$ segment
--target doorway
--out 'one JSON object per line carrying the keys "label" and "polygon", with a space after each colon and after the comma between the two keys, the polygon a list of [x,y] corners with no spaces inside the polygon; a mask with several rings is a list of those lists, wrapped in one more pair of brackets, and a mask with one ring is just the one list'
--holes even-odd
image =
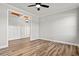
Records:
{"label": "doorway", "polygon": [[[15,12],[13,13],[13,11],[11,10],[8,11],[8,44],[9,44],[9,47],[12,47],[16,45],[17,48],[17,44],[19,46],[25,42],[27,41],[30,41],[30,37],[31,37],[31,20],[26,21],[24,18],[22,18],[23,13],[20,17],[19,14],[14,14],[19,12]],[[20,44],[20,45],[19,44]]]}

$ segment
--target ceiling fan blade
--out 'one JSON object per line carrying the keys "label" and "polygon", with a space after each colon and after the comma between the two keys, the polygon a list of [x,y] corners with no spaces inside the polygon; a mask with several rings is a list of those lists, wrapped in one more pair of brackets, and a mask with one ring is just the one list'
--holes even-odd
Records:
{"label": "ceiling fan blade", "polygon": [[21,14],[16,12],[11,12],[11,15],[20,16],[21,16]]}
{"label": "ceiling fan blade", "polygon": [[38,12],[40,9],[41,8],[37,8]]}
{"label": "ceiling fan blade", "polygon": [[27,7],[32,7],[36,5],[30,5]]}
{"label": "ceiling fan blade", "polygon": [[47,5],[39,5],[43,7],[49,8],[49,6]]}

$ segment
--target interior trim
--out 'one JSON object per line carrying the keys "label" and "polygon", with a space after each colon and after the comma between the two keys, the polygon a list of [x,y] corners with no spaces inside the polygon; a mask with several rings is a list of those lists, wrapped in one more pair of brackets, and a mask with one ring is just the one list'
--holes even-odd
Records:
{"label": "interior trim", "polygon": [[78,46],[79,48],[79,44],[77,44],[69,42],[62,41],[54,40],[43,38],[39,38],[43,40],[51,41],[59,43],[71,45]]}

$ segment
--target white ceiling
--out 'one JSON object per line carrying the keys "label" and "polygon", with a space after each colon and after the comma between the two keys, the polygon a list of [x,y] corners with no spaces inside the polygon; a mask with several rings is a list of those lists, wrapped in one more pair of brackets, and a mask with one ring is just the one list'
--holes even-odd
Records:
{"label": "white ceiling", "polygon": [[27,7],[28,5],[33,4],[35,3],[11,3],[8,5],[11,5],[18,8],[23,10],[27,12],[29,12],[33,14],[41,17],[44,16],[52,14],[63,11],[75,8],[79,6],[79,4],[77,3],[42,3],[48,5],[51,7],[47,8],[41,7],[41,10],[39,11],[37,11],[36,7]]}

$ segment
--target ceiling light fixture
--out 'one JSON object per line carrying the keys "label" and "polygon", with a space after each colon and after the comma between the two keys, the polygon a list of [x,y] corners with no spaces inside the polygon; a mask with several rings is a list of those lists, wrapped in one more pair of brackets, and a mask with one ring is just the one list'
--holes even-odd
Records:
{"label": "ceiling light fixture", "polygon": [[38,4],[35,6],[38,8],[40,8],[40,5]]}

